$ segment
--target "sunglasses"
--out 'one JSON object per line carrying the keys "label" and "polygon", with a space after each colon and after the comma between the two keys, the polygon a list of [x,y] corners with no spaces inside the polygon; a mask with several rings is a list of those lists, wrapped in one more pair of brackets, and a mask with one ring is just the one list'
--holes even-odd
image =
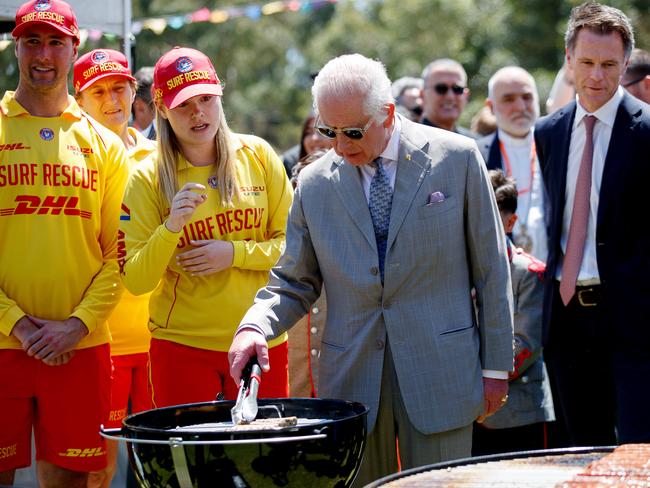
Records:
{"label": "sunglasses", "polygon": [[427,87],[433,89],[437,94],[442,95],[446,95],[450,89],[455,95],[461,95],[465,92],[465,87],[455,84],[450,86],[443,83],[439,83],[432,86]]}
{"label": "sunglasses", "polygon": [[639,78],[635,80],[634,80],[621,85],[626,88],[636,84],[640,82],[644,79],[645,79],[647,75],[644,75]]}
{"label": "sunglasses", "polygon": [[367,131],[375,120],[372,117],[363,128],[350,127],[346,128],[335,128],[327,126],[316,124],[314,127],[321,135],[329,139],[335,139],[337,134],[342,133],[348,138],[354,140],[358,140],[362,139]]}

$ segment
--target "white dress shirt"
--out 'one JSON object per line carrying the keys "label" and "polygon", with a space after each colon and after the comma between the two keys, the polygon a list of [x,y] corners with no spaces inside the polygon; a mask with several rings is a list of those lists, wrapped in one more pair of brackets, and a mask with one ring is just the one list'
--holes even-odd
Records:
{"label": "white dress shirt", "polygon": [[[389,141],[384,150],[380,155],[382,159],[382,165],[385,173],[389,181],[390,187],[394,191],[397,168],[397,163],[399,155],[399,143],[401,132],[401,121],[399,117],[395,117],[395,121]],[[376,169],[371,164],[366,164],[359,167],[360,176],[366,200],[369,202],[370,187],[372,179],[376,173]]]}
{"label": "white dress shirt", "polygon": [[[610,100],[593,113],[587,112],[580,103],[577,96],[577,107],[571,135],[571,139],[568,158],[562,233],[560,242],[562,251],[566,253],[569,229],[573,210],[576,183],[586,138],[586,133],[583,119],[587,115],[592,115],[596,117],[597,121],[594,127],[593,138],[592,181],[591,185],[589,218],[583,258],[578,276],[578,282],[586,282],[591,283],[600,281],[598,268],[596,248],[596,230],[600,190],[605,161],[611,138],[612,131],[619,105],[623,97],[623,88],[619,86],[617,90]],[[562,263],[558,263],[556,278],[561,281]]]}
{"label": "white dress shirt", "polygon": [[[395,117],[394,127],[387,145],[379,157],[383,158],[382,164],[392,190],[394,191],[397,169],[397,163],[399,155],[399,144],[401,132],[401,121],[399,117]],[[371,164],[366,164],[358,167],[365,196],[367,201],[369,201],[370,185],[376,170]],[[482,375],[487,378],[508,379],[508,371],[482,370]]]}
{"label": "white dress shirt", "polygon": [[502,131],[498,132],[498,137],[503,146],[511,168],[511,176],[515,179],[518,191],[517,210],[518,219],[513,230],[513,236],[516,244],[522,246],[527,237],[530,238],[530,248],[525,250],[540,260],[546,261],[547,255],[546,233],[543,214],[543,188],[539,163],[536,152],[534,156],[532,178],[531,182],[531,151],[534,140],[532,129],[524,138],[513,137]]}
{"label": "white dress shirt", "polygon": [[152,129],[155,129],[155,117],[150,124],[145,128],[141,130],[140,131],[141,134],[148,138],[150,133],[151,133]]}

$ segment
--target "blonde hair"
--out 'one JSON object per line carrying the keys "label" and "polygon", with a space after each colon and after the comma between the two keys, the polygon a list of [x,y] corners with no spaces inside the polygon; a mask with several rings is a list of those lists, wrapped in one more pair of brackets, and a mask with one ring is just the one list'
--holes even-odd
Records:
{"label": "blonde hair", "polygon": [[[180,190],[177,173],[177,161],[183,154],[177,138],[171,127],[169,121],[162,116],[160,108],[156,106],[156,122],[158,150],[156,161],[156,171],[158,182],[158,187],[170,206],[174,195]],[[235,146],[233,140],[233,134],[226,121],[223,108],[219,112],[219,127],[215,140],[217,152],[217,159],[213,165],[214,171],[213,175],[217,181],[217,188],[221,197],[221,201],[224,206],[231,206],[235,196],[239,196],[239,192],[236,179],[235,169],[236,159]],[[221,100],[219,96],[217,101],[221,106]]]}

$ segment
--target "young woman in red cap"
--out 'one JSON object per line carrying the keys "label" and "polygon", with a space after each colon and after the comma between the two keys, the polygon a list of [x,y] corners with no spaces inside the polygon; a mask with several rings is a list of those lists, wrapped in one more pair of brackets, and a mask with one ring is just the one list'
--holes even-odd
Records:
{"label": "young woman in red cap", "polygon": [[[268,143],[258,137],[233,133],[227,125],[222,105],[222,87],[210,59],[198,50],[177,47],[164,54],[155,65],[153,91],[156,104],[159,152],[156,161],[139,165],[130,177],[123,201],[118,256],[124,285],[135,295],[153,291],[150,303],[150,327],[152,334],[150,369],[155,407],[214,400],[219,391],[228,399],[236,398],[237,387],[230,378],[227,354],[234,332],[257,292],[267,281],[269,271],[278,259],[284,247],[286,221],[292,198],[292,189],[280,160]],[[286,334],[271,340],[270,358],[274,369],[261,380],[260,397],[288,397],[287,349]]]}
{"label": "young woman in red cap", "polygon": [[[143,161],[155,159],[156,145],[127,124],[136,90],[136,80],[132,75],[125,55],[112,49],[96,49],[80,57],[74,64],[73,81],[77,102],[90,116],[119,136],[125,147],[130,168]],[[111,406],[109,415],[104,424],[107,428],[121,427],[122,420],[126,415],[130,399],[132,413],[152,408],[151,392],[149,388],[147,367],[150,338],[148,327],[149,314],[148,310],[149,294],[135,296],[127,291],[109,318],[108,323],[112,338],[111,345],[112,376],[111,381]],[[118,441],[107,441],[108,463],[106,469],[89,474],[88,487],[108,488],[115,473],[117,463]]]}

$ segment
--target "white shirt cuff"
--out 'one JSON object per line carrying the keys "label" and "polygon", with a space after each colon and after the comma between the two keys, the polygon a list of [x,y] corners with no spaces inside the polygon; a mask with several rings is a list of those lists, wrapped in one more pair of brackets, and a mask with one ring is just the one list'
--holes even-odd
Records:
{"label": "white shirt cuff", "polygon": [[507,380],[509,376],[507,371],[489,370],[484,369],[483,371],[482,369],[482,376],[485,378]]}
{"label": "white shirt cuff", "polygon": [[258,326],[254,324],[243,324],[238,327],[238,328],[235,333],[235,336],[241,332],[246,330],[250,330],[258,332],[264,336],[266,336],[265,335],[262,329]]}

